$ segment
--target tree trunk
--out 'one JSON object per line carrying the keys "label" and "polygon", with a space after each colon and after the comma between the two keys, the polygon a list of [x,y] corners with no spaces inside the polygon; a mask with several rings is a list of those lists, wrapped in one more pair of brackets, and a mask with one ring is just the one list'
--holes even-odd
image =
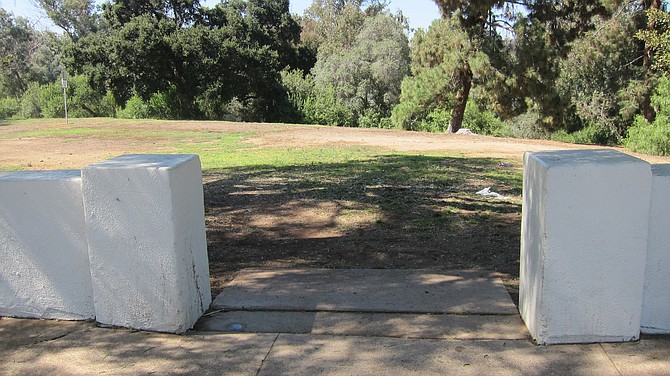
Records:
{"label": "tree trunk", "polygon": [[[652,92],[648,91],[644,95],[642,103],[642,113],[646,120],[651,123],[655,120],[656,113],[651,104],[651,98]],[[648,46],[645,46],[643,65],[645,73],[644,87],[649,88],[651,84],[652,75],[651,71],[652,59],[651,61],[652,51]],[[644,4],[646,9],[652,9],[650,8],[661,9],[661,0],[652,0],[648,2],[648,0]],[[649,23],[647,27],[650,31],[656,27],[653,23]]]}
{"label": "tree trunk", "polygon": [[464,62],[462,70],[458,74],[458,81],[460,89],[456,95],[456,104],[452,112],[449,126],[447,130],[448,133],[456,133],[461,128],[468,99],[472,83],[473,74],[468,63],[469,62]]}

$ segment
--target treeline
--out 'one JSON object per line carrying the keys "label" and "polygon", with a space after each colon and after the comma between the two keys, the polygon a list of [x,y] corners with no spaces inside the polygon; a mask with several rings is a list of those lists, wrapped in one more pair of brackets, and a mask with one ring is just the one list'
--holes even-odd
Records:
{"label": "treeline", "polygon": [[435,0],[443,16],[427,29],[411,32],[403,15],[391,13],[385,0],[315,0],[303,15],[290,15],[288,0],[224,0],[209,9],[196,0],[111,0],[96,8],[93,0],[36,0],[63,33],[36,30],[29,22],[0,10],[0,118],[60,117],[64,114],[60,73],[67,71],[69,116],[290,122],[359,127],[376,127],[441,132],[470,128],[477,133],[522,137],[543,137],[583,143],[625,144],[636,150],[670,155],[670,84],[664,74],[670,69],[668,15],[661,0],[476,0]]}

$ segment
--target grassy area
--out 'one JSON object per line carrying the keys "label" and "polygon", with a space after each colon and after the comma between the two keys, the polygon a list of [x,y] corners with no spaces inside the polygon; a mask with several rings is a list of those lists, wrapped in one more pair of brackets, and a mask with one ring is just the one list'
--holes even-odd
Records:
{"label": "grassy area", "polygon": [[[464,158],[436,155],[431,156],[394,153],[372,155],[371,151],[346,152],[334,149],[324,155],[314,151],[310,153],[298,153],[291,159],[277,156],[267,149],[259,155],[250,150],[245,165],[206,171],[220,193],[220,187],[250,187],[251,191],[273,192],[274,198],[285,203],[298,201],[319,202],[327,201],[339,203],[349,218],[362,217],[375,218],[376,224],[384,222],[403,223],[404,230],[425,234],[441,230],[456,230],[477,219],[494,221],[497,214],[508,214],[520,211],[520,197],[522,186],[522,175],[518,170],[497,168],[497,161],[486,158]],[[504,200],[496,200],[480,196],[475,193],[485,187],[490,187],[509,198]],[[266,163],[268,155],[274,155],[280,163]],[[224,189],[227,197],[237,188]],[[331,160],[323,161],[324,156]],[[252,161],[262,162],[253,165]]]}

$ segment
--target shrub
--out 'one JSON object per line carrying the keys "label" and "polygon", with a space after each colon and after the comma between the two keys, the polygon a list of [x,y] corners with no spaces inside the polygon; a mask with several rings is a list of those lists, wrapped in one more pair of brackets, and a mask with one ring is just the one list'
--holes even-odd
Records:
{"label": "shrub", "polygon": [[11,118],[17,114],[18,114],[21,108],[19,100],[15,98],[11,97],[6,97],[4,98],[0,98],[0,119],[6,119]]}
{"label": "shrub", "polygon": [[144,119],[149,118],[149,107],[142,99],[138,94],[134,94],[126,103],[123,109],[119,110],[117,114],[118,118],[133,119]]}
{"label": "shrub", "polygon": [[474,101],[468,101],[465,112],[462,127],[465,128],[471,129],[471,131],[477,134],[490,135],[498,136],[502,134],[503,123],[493,112],[479,108]]}
{"label": "shrub", "polygon": [[355,126],[355,120],[353,115],[350,110],[339,101],[336,96],[335,88],[331,86],[327,86],[316,90],[316,93],[305,100],[303,110],[306,122],[313,124],[345,126]]}
{"label": "shrub", "polygon": [[649,123],[643,116],[639,115],[635,118],[634,125],[628,128],[628,134],[624,143],[626,148],[636,152],[665,156],[670,154],[670,120],[667,116],[658,114],[653,123]]}
{"label": "shrub", "polygon": [[152,94],[147,104],[148,117],[159,119],[179,119],[179,106],[176,95],[176,89],[172,88],[165,92],[159,92]]}
{"label": "shrub", "polygon": [[451,116],[449,111],[445,109],[441,108],[437,108],[427,114],[425,118],[419,124],[417,130],[422,131],[433,132],[437,133],[441,132],[445,132],[448,128]]}
{"label": "shrub", "polygon": [[540,125],[540,117],[538,113],[532,109],[522,114],[513,118],[504,121],[498,135],[506,137],[530,139],[538,139],[547,138],[548,136],[546,132]]}
{"label": "shrub", "polygon": [[391,127],[391,123],[390,118],[381,117],[383,116],[369,107],[359,117],[357,122],[359,127],[364,128],[380,128],[387,129]]}
{"label": "shrub", "polygon": [[606,129],[592,125],[586,127],[574,132],[569,133],[564,130],[561,130],[553,133],[550,137],[552,140],[578,144],[609,145],[617,144],[616,140],[617,140],[616,136],[611,129]]}
{"label": "shrub", "polygon": [[656,92],[651,101],[657,112],[655,120],[650,124],[645,118],[640,115],[636,116],[633,126],[629,127],[627,135],[624,144],[627,148],[633,151],[657,155],[670,155],[670,80],[666,75],[660,79]]}
{"label": "shrub", "polygon": [[[40,86],[40,97],[42,105],[41,116],[47,118],[61,118],[65,117],[65,109],[63,95],[63,90],[60,83],[53,83]],[[69,113],[74,114],[72,103],[69,103],[68,107]],[[75,117],[74,115],[69,117]]]}
{"label": "shrub", "polygon": [[19,113],[20,116],[26,118],[37,118],[42,117],[42,106],[43,108],[40,92],[41,94],[40,86],[37,82],[33,82],[28,85],[27,90],[22,94],[20,105],[21,105],[21,109]]}

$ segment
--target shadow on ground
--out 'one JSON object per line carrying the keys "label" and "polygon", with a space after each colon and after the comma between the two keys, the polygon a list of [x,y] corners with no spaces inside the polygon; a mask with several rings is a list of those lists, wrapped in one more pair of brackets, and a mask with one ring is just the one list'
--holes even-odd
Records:
{"label": "shadow on ground", "polygon": [[[466,158],[408,155],[387,155],[341,163],[299,165],[286,167],[262,166],[204,172],[205,198],[210,264],[215,295],[240,269],[255,267],[284,267],[432,269],[436,270],[475,269],[499,272],[515,299],[514,285],[518,276],[522,175],[521,166],[499,167],[497,160],[482,158]],[[474,193],[486,187],[509,197],[503,200],[481,196]]]}

